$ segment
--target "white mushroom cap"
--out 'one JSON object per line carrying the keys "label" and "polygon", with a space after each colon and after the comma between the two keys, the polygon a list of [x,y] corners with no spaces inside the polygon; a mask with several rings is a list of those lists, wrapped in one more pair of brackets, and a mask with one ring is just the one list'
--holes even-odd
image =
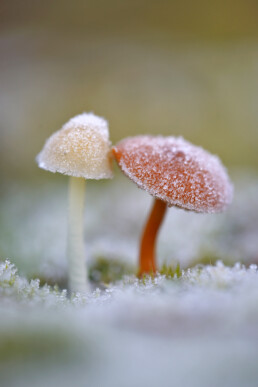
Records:
{"label": "white mushroom cap", "polygon": [[36,159],[39,167],[52,172],[57,172],[71,176],[81,177],[88,179],[103,179],[112,177],[111,158],[108,124],[106,120],[91,113],[83,113],[72,118],[58,131],[53,134],[46,142],[42,150],[38,155]]}

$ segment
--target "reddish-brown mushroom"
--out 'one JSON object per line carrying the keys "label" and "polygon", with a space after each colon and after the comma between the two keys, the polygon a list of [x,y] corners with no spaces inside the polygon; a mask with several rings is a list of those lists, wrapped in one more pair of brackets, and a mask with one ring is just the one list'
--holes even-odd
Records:
{"label": "reddish-brown mushroom", "polygon": [[157,234],[165,214],[167,206],[175,206],[187,210],[203,213],[215,213],[224,211],[233,199],[233,188],[226,171],[219,158],[209,153],[202,148],[193,145],[180,137],[144,136],[137,136],[130,138],[126,138],[113,147],[113,153],[122,171],[140,187],[150,193],[155,199],[151,213],[142,235],[139,260],[139,275],[156,272],[155,246]]}

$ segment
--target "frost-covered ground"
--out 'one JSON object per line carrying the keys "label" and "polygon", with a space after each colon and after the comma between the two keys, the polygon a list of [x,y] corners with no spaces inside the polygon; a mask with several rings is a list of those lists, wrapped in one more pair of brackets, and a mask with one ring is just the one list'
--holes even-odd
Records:
{"label": "frost-covered ground", "polygon": [[37,280],[30,283],[17,275],[13,266],[8,261],[0,265],[1,322],[0,327],[1,386],[26,386],[30,385],[47,386],[119,386],[257,386],[258,376],[257,364],[258,344],[258,272],[255,264],[248,269],[237,264],[231,269],[218,262],[216,266],[197,267],[183,272],[181,278],[175,279],[159,276],[155,279],[147,278],[144,282],[140,282],[133,277],[128,277],[114,285],[110,285],[106,290],[97,290],[84,297],[74,295],[71,300],[67,300],[64,292],[61,293],[48,287],[39,288]]}
{"label": "frost-covered ground", "polygon": [[[203,215],[170,209],[160,233],[158,251],[160,268],[163,262],[174,267],[178,261],[183,269],[179,278],[160,276],[139,281],[134,276],[139,235],[151,202],[150,197],[125,179],[115,179],[112,184],[88,184],[85,218],[85,250],[92,277],[92,292],[84,296],[74,295],[68,300],[66,292],[47,286],[39,286],[39,281],[27,278],[40,278],[41,282],[58,283],[62,288],[66,286],[65,239],[66,227],[66,185],[46,184],[36,187],[12,184],[1,195],[0,276],[0,364],[1,386],[91,386],[133,387],[180,386],[258,386],[258,275],[257,264],[258,206],[257,200],[258,182],[254,176],[236,177],[236,193],[234,202],[228,211],[221,215]],[[219,260],[215,265],[196,265],[196,263],[214,263]]]}

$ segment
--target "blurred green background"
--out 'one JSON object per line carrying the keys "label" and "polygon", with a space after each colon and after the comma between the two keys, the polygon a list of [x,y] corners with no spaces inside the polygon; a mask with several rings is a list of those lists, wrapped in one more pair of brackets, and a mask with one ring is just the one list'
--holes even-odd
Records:
{"label": "blurred green background", "polygon": [[256,168],[258,164],[257,140],[258,132],[258,2],[253,0],[183,1],[123,0],[83,0],[72,1],[64,0],[0,0],[0,169],[2,185],[5,179],[31,179],[42,178],[43,172],[38,169],[34,160],[48,136],[71,117],[83,111],[92,111],[107,118],[110,124],[111,139],[114,143],[125,136],[143,133],[179,135],[220,155],[227,166]]}

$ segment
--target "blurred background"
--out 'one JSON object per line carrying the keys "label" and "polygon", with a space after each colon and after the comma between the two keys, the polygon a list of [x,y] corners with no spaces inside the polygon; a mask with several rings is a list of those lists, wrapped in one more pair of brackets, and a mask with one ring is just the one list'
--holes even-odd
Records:
{"label": "blurred background", "polygon": [[[53,219],[46,217],[58,208],[60,213],[65,203],[66,178],[40,170],[35,163],[35,157],[42,147],[47,137],[62,126],[69,118],[84,111],[91,111],[106,118],[110,125],[110,135],[113,143],[127,136],[145,133],[183,136],[188,140],[219,155],[230,171],[241,171],[241,176],[251,175],[249,182],[257,182],[256,173],[258,162],[257,142],[258,135],[258,3],[254,0],[183,1],[179,0],[108,0],[77,0],[72,2],[67,0],[0,0],[0,133],[1,221],[0,253],[3,259],[8,256],[18,263],[30,255],[34,259],[41,259],[43,247],[51,255],[63,259],[62,247],[46,237],[39,248],[35,232],[48,234],[50,225],[56,222],[54,231],[63,240],[62,233],[65,228],[65,214],[61,222],[57,215]],[[257,189],[253,184],[241,203],[251,202],[254,207],[247,209],[246,220],[252,218],[252,236],[256,235],[257,223],[254,206]],[[130,230],[136,230],[132,240],[141,228],[135,211],[136,227],[131,222]],[[251,240],[252,252],[250,260],[254,260],[257,255],[253,236]],[[103,217],[114,201],[109,198],[106,207],[101,209]],[[141,207],[145,217],[149,202]],[[249,185],[241,180],[239,187],[243,189]],[[137,199],[132,200],[132,207],[138,199],[141,193],[135,193]],[[246,225],[240,224],[240,230],[246,230]],[[129,223],[125,215],[122,223]],[[124,179],[123,184],[133,186]],[[120,228],[118,222],[112,229]],[[240,203],[237,212],[241,216]]]}
{"label": "blurred background", "polygon": [[258,132],[258,3],[253,0],[219,0],[215,2],[200,0],[195,1],[165,0],[123,0],[77,0],[73,2],[65,0],[7,0],[0,0],[0,134],[1,173],[7,176],[32,178],[41,174],[34,161],[46,138],[72,116],[83,111],[92,111],[107,118],[110,124],[111,137],[114,142],[126,136],[144,133],[182,135],[191,141],[219,154],[228,166],[243,166],[258,167],[257,140]]}

